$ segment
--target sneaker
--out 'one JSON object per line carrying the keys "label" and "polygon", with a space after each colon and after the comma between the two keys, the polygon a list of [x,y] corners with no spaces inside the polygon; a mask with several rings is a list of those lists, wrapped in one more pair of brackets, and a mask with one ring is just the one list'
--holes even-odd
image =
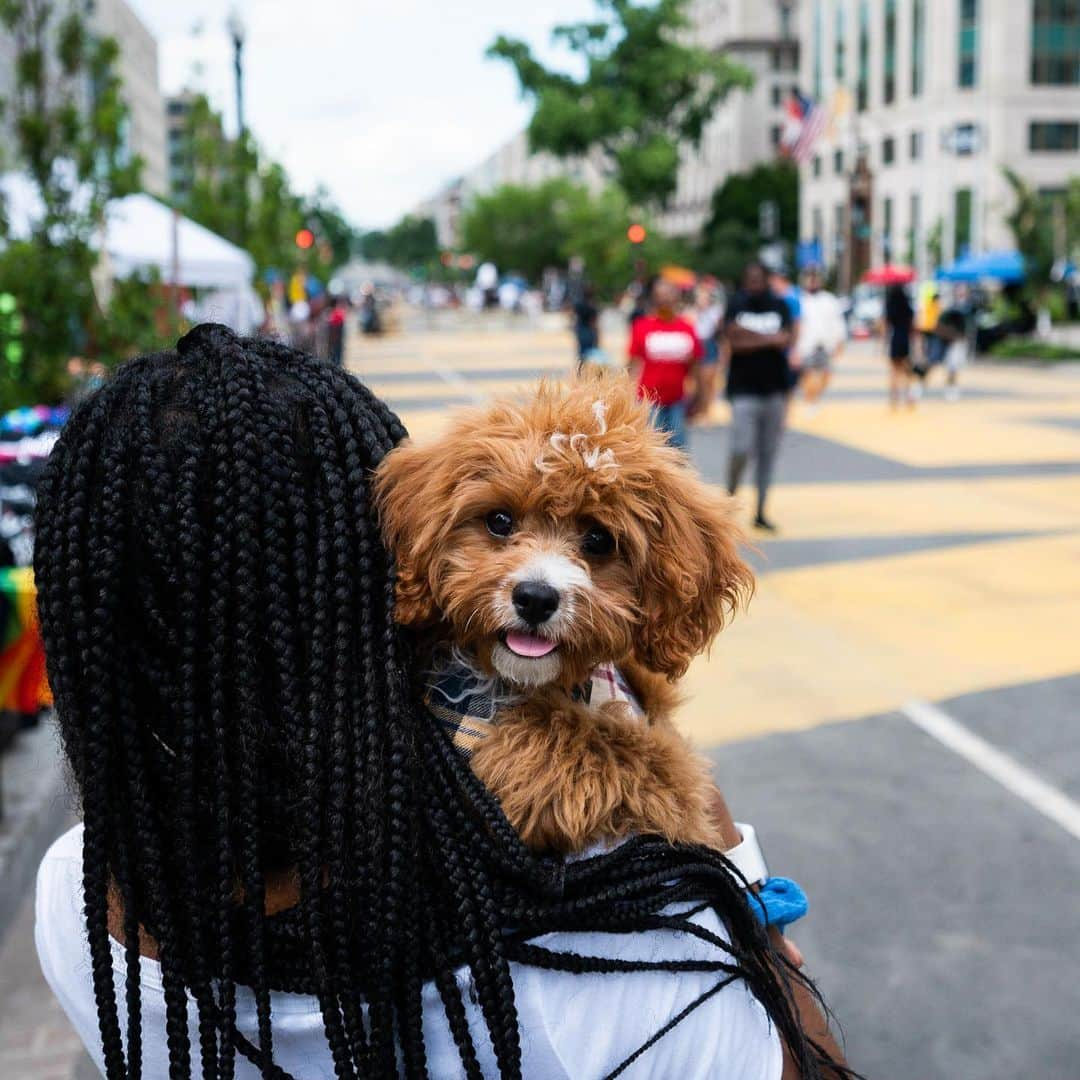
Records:
{"label": "sneaker", "polygon": [[909,395],[911,400],[918,401],[923,397],[924,391],[921,383],[916,383],[911,386]]}
{"label": "sneaker", "polygon": [[758,514],[754,521],[754,527],[759,530],[771,533],[775,533],[779,530],[774,523],[765,518],[763,514]]}
{"label": "sneaker", "polygon": [[945,400],[951,402],[957,402],[960,398],[960,392],[958,387],[954,386],[948,386],[945,391]]}

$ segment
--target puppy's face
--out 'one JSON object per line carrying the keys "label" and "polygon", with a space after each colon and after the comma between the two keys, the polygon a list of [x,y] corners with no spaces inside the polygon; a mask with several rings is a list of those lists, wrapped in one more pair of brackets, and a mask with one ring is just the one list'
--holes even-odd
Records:
{"label": "puppy's face", "polygon": [[475,657],[480,666],[521,687],[577,684],[600,662],[634,656],[647,667],[676,678],[719,629],[725,615],[751,586],[750,573],[736,551],[737,533],[728,519],[727,500],[709,491],[648,423],[648,414],[622,379],[586,382],[570,388],[543,387],[526,403],[499,402],[462,415],[443,438],[430,445],[406,445],[392,452],[378,469],[377,491],[384,530],[397,559],[398,618],[406,624],[431,628]]}

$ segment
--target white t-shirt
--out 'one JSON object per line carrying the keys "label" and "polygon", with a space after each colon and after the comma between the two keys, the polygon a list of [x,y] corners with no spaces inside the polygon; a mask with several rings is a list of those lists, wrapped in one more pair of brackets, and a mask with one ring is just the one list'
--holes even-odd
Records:
{"label": "white t-shirt", "polygon": [[[521,1035],[523,1077],[533,1080],[599,1080],[723,976],[718,972],[571,974],[511,964]],[[777,1031],[745,985],[737,981],[713,995],[638,1058],[622,1075],[637,1080],[780,1080],[783,1054]],[[82,825],[63,834],[46,853],[37,875],[35,939],[43,974],[97,1066],[103,1070],[89,954],[82,909]],[[335,1074],[316,997],[274,992],[271,996],[275,1062],[298,1079],[333,1080]],[[537,939],[537,944],[587,955],[638,960],[727,958],[722,950],[686,933],[657,930],[633,934],[555,933]],[[164,996],[159,963],[141,958],[143,1075],[151,1080],[168,1075]],[[430,1075],[437,1080],[457,1080],[463,1072],[436,987],[428,984],[423,991],[424,1036]],[[470,973],[457,972],[484,1077],[499,1075],[480,1011],[468,992]],[[237,1027],[246,1038],[257,1044],[256,1012],[252,994],[242,987],[237,990]],[[111,942],[122,1032],[127,1030],[124,1012],[124,950],[116,941]],[[199,1076],[199,1048],[195,1005],[189,1007],[193,1076]],[[726,941],[726,930],[712,912],[693,915],[693,920]],[[244,1057],[237,1055],[236,1080],[255,1080],[259,1074]]]}
{"label": "white t-shirt", "polygon": [[846,340],[846,326],[838,299],[831,293],[823,289],[813,293],[805,289],[800,292],[800,313],[798,339],[798,354],[806,359],[818,347],[830,354]]}

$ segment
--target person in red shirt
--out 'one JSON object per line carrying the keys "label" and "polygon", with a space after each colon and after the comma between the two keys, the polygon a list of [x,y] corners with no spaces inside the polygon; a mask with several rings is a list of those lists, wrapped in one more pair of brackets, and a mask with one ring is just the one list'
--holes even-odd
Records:
{"label": "person in red shirt", "polygon": [[702,386],[698,374],[698,363],[703,357],[703,348],[692,324],[678,314],[679,292],[674,283],[658,278],[652,289],[653,312],[634,321],[632,326],[629,349],[630,372],[637,382],[638,396],[653,403],[653,422],[658,429],[668,433],[671,444],[685,450],[687,443],[686,430],[688,421],[702,409]]}

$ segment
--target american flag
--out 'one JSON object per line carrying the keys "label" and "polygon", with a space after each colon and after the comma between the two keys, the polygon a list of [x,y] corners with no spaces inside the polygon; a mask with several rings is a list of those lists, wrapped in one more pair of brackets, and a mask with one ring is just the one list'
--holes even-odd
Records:
{"label": "american flag", "polygon": [[828,111],[822,104],[816,103],[796,90],[793,90],[787,102],[785,110],[785,121],[781,137],[781,145],[784,152],[801,165],[810,159],[814,146],[828,124]]}

